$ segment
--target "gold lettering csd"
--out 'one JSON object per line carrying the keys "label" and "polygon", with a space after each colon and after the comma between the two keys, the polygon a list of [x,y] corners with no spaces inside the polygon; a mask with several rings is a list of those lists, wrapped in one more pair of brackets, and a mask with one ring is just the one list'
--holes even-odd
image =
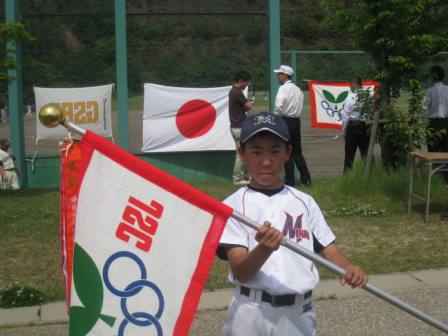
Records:
{"label": "gold lettering csd", "polygon": [[79,101],[77,102],[64,102],[60,103],[60,108],[62,112],[64,117],[69,121],[75,124],[79,125],[88,124],[92,124],[98,122],[99,118],[99,109],[97,101],[86,101],[88,102]]}

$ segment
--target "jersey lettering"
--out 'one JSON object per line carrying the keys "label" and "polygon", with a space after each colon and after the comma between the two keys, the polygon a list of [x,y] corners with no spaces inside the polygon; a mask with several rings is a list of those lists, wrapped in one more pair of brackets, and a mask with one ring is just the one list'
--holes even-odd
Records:
{"label": "jersey lettering", "polygon": [[296,242],[300,242],[303,238],[308,240],[310,239],[309,235],[309,231],[305,229],[302,229],[302,222],[303,214],[300,214],[293,223],[293,217],[285,211],[286,217],[285,224],[283,230],[283,236],[287,236],[291,239],[292,239],[296,238]]}

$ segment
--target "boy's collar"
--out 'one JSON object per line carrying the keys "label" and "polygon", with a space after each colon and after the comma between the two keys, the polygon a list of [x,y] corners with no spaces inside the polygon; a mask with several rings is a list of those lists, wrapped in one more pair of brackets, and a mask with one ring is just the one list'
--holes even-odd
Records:
{"label": "boy's collar", "polygon": [[259,192],[269,197],[270,197],[277,194],[283,190],[284,189],[284,185],[281,186],[281,187],[274,189],[265,189],[255,188],[249,185],[247,185],[247,188],[253,190],[257,192]]}

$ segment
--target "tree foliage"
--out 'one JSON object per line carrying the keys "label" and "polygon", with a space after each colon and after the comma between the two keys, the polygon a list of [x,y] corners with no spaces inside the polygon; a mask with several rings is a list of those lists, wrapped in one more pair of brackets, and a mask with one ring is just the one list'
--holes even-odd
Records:
{"label": "tree foliage", "polygon": [[16,64],[14,60],[9,54],[10,50],[7,50],[7,43],[14,41],[22,42],[34,40],[30,33],[26,31],[26,30],[23,24],[19,22],[12,23],[0,23],[0,76],[0,83],[8,82],[10,78],[7,73],[9,69],[12,69],[16,67]]}
{"label": "tree foliage", "polygon": [[[221,15],[202,16],[194,15],[127,15],[128,76],[130,94],[141,94],[144,82],[152,82],[169,85],[192,86],[209,86],[228,85],[232,82],[234,74],[240,70],[247,70],[252,74],[254,89],[266,91],[268,84],[268,25],[267,16]],[[95,0],[67,1],[44,1],[22,0],[21,7],[24,24],[38,40],[23,49],[23,78],[24,96],[32,98],[32,86],[84,86],[115,81],[115,32],[113,15],[88,15],[88,13],[113,13],[113,2]],[[286,0],[281,3],[281,23],[282,49],[310,50],[317,49],[350,49],[350,42],[329,30],[323,19],[326,11],[311,0]],[[250,0],[170,1],[147,1],[131,0],[126,2],[128,13],[213,12],[250,12],[266,10],[266,2]],[[322,67],[322,61],[308,65],[304,63],[299,64],[309,69]],[[80,13],[76,15],[58,15],[61,13]],[[326,68],[331,67],[331,62],[325,63]],[[285,57],[284,62],[289,62]]]}
{"label": "tree foliage", "polygon": [[[390,147],[385,151],[392,154],[387,157],[383,157],[387,166],[395,166],[400,161],[403,154],[411,146],[419,146],[424,139],[425,127],[416,117],[421,113],[421,94],[420,83],[424,76],[421,71],[421,67],[440,51],[447,50],[448,46],[448,31],[446,23],[448,19],[448,2],[441,0],[385,0],[381,1],[365,0],[357,0],[350,2],[342,0],[324,1],[325,6],[333,15],[329,17],[329,21],[333,28],[348,31],[354,44],[371,55],[375,63],[376,73],[376,78],[380,83],[381,108],[389,119],[389,125],[385,127],[384,133],[386,146]],[[403,88],[411,92],[410,109],[406,113],[398,112],[390,98],[398,96]]]}

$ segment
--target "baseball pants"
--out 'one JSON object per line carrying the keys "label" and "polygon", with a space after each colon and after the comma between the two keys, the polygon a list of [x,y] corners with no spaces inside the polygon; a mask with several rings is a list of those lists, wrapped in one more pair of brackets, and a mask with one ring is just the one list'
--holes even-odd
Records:
{"label": "baseball pants", "polygon": [[[250,178],[248,173],[247,168],[240,158],[238,152],[236,152],[235,162],[234,166],[233,175],[233,182],[236,183],[240,182],[244,180],[248,180]],[[231,134],[235,142],[236,148],[240,148],[240,142],[241,128],[231,128]]]}
{"label": "baseball pants", "polygon": [[7,181],[2,180],[1,175],[0,178],[0,189],[9,189],[16,190],[20,188],[20,187],[17,175],[18,174],[14,171],[8,171],[8,170],[4,172],[7,176]]}
{"label": "baseball pants", "polygon": [[285,184],[292,186],[295,186],[295,181],[294,164],[296,165],[300,175],[300,180],[303,184],[308,185],[311,181],[311,177],[304,157],[302,152],[301,141],[301,123],[300,118],[283,117],[283,120],[286,122],[290,136],[290,142],[292,146],[292,151],[290,159],[285,163]]}
{"label": "baseball pants", "polygon": [[238,287],[228,309],[223,329],[223,336],[287,336],[291,335],[298,336],[312,336],[316,335],[316,324],[315,313],[311,298],[303,299],[303,296],[298,295],[299,298],[294,305],[278,307],[273,307],[270,303],[261,301],[261,290],[252,290],[249,297],[240,294]]}

